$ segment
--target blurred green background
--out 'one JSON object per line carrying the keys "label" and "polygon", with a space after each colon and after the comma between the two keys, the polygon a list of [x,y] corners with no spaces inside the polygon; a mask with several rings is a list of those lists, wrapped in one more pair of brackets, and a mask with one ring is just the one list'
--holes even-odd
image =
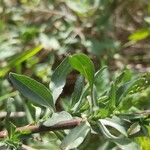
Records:
{"label": "blurred green background", "polygon": [[[122,69],[126,65],[130,68],[141,72],[150,70],[149,66],[150,64],[150,45],[149,41],[150,29],[150,0],[129,0],[125,1],[121,0],[92,0],[94,1],[86,0],[41,0],[0,0],[0,67],[4,67],[8,65],[10,60],[14,59],[15,56],[40,44],[44,45],[44,50],[37,56],[26,58],[25,68],[29,68],[35,66],[31,73],[39,74],[35,69],[42,70],[37,63],[45,62],[53,63],[55,57],[56,61],[60,61],[64,55],[81,51],[90,55],[94,59],[95,63],[101,63],[98,61],[103,61],[113,69]],[[46,70],[46,64],[42,65]]]}

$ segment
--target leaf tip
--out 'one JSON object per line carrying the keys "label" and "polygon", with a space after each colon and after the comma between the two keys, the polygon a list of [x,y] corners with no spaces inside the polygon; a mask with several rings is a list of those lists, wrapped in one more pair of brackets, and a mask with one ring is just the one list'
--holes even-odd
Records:
{"label": "leaf tip", "polygon": [[16,73],[11,72],[10,71],[9,76],[10,81],[12,78],[13,77],[15,77]]}

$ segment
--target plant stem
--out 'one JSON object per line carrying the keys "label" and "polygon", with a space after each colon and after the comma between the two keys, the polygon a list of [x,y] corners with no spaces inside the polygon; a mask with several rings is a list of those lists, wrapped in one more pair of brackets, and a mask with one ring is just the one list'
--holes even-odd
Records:
{"label": "plant stem", "polygon": [[[11,118],[20,118],[25,116],[25,112],[11,112],[10,117]],[[7,112],[0,112],[0,118],[5,118],[7,116]]]}
{"label": "plant stem", "polygon": [[[25,135],[29,135],[31,134],[45,132],[49,131],[62,130],[67,129],[71,129],[79,125],[83,120],[80,118],[76,119],[74,119],[66,121],[63,121],[59,123],[52,126],[47,127],[49,126],[39,125],[29,125],[17,128],[16,129],[17,132],[25,133]],[[8,134],[6,130],[2,131],[0,133],[0,138],[4,138],[8,136]]]}

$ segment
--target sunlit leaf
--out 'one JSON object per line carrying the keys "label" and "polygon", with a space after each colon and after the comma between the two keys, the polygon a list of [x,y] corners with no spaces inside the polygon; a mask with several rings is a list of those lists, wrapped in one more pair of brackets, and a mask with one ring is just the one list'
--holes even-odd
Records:
{"label": "sunlit leaf", "polygon": [[38,46],[33,49],[23,52],[22,53],[18,55],[14,58],[8,62],[8,65],[0,70],[0,76],[4,76],[10,69],[15,67],[16,66],[20,64],[29,58],[33,56],[38,53],[38,52],[42,50],[43,47],[41,46],[42,45]]}
{"label": "sunlit leaf", "polygon": [[134,41],[138,41],[142,40],[146,38],[150,35],[150,30],[148,29],[140,29],[142,30],[138,30],[129,36],[129,40]]}
{"label": "sunlit leaf", "polygon": [[82,53],[78,53],[80,54],[75,54],[69,57],[69,61],[72,67],[78,71],[84,76],[85,76],[85,77],[89,82],[89,83],[92,88],[94,81],[94,71],[95,73],[94,65],[90,59],[89,57]]}

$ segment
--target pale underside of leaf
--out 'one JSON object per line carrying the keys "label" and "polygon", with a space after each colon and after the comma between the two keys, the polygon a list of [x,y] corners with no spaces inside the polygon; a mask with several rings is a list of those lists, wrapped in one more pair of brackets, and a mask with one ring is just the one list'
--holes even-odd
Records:
{"label": "pale underside of leaf", "polygon": [[52,92],[52,94],[54,103],[55,105],[56,101],[62,92],[63,90],[64,85],[65,87],[66,79],[67,75],[71,72],[72,69],[69,63],[68,58],[67,56],[62,63],[56,68],[51,78],[51,83],[50,81],[49,87]]}
{"label": "pale underside of leaf", "polygon": [[89,126],[86,122],[82,122],[80,125],[71,130],[67,136],[66,136],[62,142],[61,147],[60,145],[61,150],[69,150],[75,148],[77,148],[84,140],[90,130],[90,127]]}
{"label": "pale underside of leaf", "polygon": [[59,113],[54,113],[51,118],[48,118],[43,124],[43,125],[48,127],[52,126],[61,122],[67,121],[72,119],[72,116],[67,112],[63,111]]}
{"label": "pale underside of leaf", "polygon": [[123,135],[126,137],[127,137],[127,133],[124,127],[119,124],[106,119],[99,119],[99,125],[103,133],[106,137],[112,139],[110,138],[115,139],[121,138],[119,137],[118,137],[110,133],[110,132],[107,128],[106,126],[109,126],[115,129],[116,130],[117,130]]}

